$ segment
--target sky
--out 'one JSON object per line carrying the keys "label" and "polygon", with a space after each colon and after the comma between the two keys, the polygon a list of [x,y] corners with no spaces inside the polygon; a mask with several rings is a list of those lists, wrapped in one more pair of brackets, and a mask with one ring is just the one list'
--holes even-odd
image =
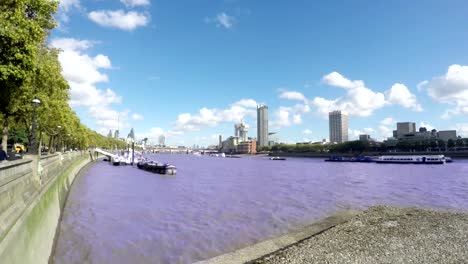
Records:
{"label": "sky", "polygon": [[357,139],[359,134],[368,134],[379,140],[391,136],[397,122],[416,122],[417,126],[440,130],[456,129],[461,136],[468,136],[468,0],[391,0],[264,1],[256,0],[199,0],[195,1],[131,0],[62,0],[56,17],[59,25],[49,36],[49,45],[62,50],[59,56],[64,76],[70,84],[70,104],[87,126],[105,135],[111,130],[120,129],[120,135],[125,137],[133,127],[139,140],[146,137],[155,144],[159,135],[164,134],[168,145],[216,145],[220,134],[225,138],[234,134],[234,124],[243,120],[249,125],[249,136],[256,137],[256,104],[265,104],[269,106],[270,131],[278,132],[279,141],[289,143],[328,139],[328,111],[345,110],[349,115],[350,139]]}

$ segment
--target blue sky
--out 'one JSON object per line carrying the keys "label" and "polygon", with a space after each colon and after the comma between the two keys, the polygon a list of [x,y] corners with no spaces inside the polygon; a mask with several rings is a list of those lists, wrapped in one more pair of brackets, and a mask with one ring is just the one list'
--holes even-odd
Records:
{"label": "blue sky", "polygon": [[277,131],[282,142],[315,141],[328,137],[327,111],[336,110],[348,111],[352,139],[359,133],[368,133],[379,140],[389,136],[397,121],[411,121],[441,130],[456,129],[463,135],[468,136],[468,18],[468,2],[462,0],[386,1],[279,1],[215,0],[182,1],[133,0],[62,0],[57,19],[60,26],[51,33],[50,44],[63,50],[60,56],[64,75],[71,84],[71,105],[86,125],[104,134],[118,126],[125,136],[133,126],[138,137],[149,137],[154,143],[161,133],[166,135],[167,143],[173,145],[209,145],[217,142],[217,135],[231,136],[235,122],[244,119],[250,126],[249,136],[256,137],[255,103],[268,104],[270,111],[270,130]]}

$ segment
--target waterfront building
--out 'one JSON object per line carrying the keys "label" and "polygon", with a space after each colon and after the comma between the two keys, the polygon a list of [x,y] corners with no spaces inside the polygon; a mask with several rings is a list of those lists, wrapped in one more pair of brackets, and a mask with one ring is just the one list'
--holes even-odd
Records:
{"label": "waterfront building", "polygon": [[273,146],[278,144],[279,140],[279,138],[277,132],[269,132],[268,135],[268,146]]}
{"label": "waterfront building", "polygon": [[237,153],[242,154],[256,154],[257,150],[257,145],[255,140],[248,140],[250,141],[245,141],[237,145]]}
{"label": "waterfront building", "polygon": [[444,140],[444,141],[448,141],[450,139],[455,140],[457,139],[457,135],[456,130],[447,130],[443,131],[439,131],[438,134],[438,138]]}
{"label": "waterfront building", "polygon": [[370,135],[366,134],[363,134],[359,135],[359,140],[362,141],[371,141],[371,139]]}
{"label": "waterfront building", "polygon": [[397,133],[396,137],[399,138],[403,137],[405,134],[414,133],[416,132],[416,124],[413,122],[397,122]]}
{"label": "waterfront building", "polygon": [[268,106],[264,105],[258,105],[257,108],[257,138],[258,146],[268,146],[269,144],[269,140],[268,135],[269,137],[268,128]]}
{"label": "waterfront building", "polygon": [[330,142],[332,143],[336,142],[337,143],[342,143],[348,141],[348,117],[346,113],[342,111],[333,111],[329,113],[329,132]]}
{"label": "waterfront building", "polygon": [[235,124],[235,131],[234,136],[239,137],[240,140],[243,141],[247,141],[248,139],[248,125],[246,125],[242,120],[241,123],[237,124]]}
{"label": "waterfront building", "polygon": [[221,149],[222,147],[222,135],[219,135],[218,149]]}

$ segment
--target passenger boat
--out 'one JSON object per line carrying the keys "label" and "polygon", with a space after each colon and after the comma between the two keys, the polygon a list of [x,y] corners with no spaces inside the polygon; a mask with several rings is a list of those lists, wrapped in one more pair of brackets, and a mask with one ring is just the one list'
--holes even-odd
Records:
{"label": "passenger boat", "polygon": [[386,163],[407,164],[445,164],[446,160],[444,155],[412,155],[410,156],[381,156],[375,161],[378,163]]}
{"label": "passenger boat", "polygon": [[270,160],[286,160],[286,158],[280,157],[270,157]]}
{"label": "passenger boat", "polygon": [[153,161],[141,161],[137,163],[137,168],[142,169],[147,171],[156,173],[161,174],[175,175],[177,172],[177,170],[175,166],[168,164],[164,164]]}
{"label": "passenger boat", "polygon": [[448,163],[452,163],[453,161],[451,157],[445,157],[445,162]]}
{"label": "passenger boat", "polygon": [[337,156],[333,156],[324,160],[327,162],[374,162],[375,160],[371,157],[364,156],[354,157],[347,157]]}

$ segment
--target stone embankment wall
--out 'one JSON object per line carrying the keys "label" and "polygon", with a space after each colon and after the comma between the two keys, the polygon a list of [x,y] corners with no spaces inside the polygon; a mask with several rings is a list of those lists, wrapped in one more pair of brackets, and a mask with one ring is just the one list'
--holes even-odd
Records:
{"label": "stone embankment wall", "polygon": [[90,156],[86,153],[77,152],[63,153],[58,153],[41,157],[33,156],[22,159],[0,164],[0,263],[47,263],[51,254],[60,217],[68,192],[75,177],[81,169],[90,162]]}

